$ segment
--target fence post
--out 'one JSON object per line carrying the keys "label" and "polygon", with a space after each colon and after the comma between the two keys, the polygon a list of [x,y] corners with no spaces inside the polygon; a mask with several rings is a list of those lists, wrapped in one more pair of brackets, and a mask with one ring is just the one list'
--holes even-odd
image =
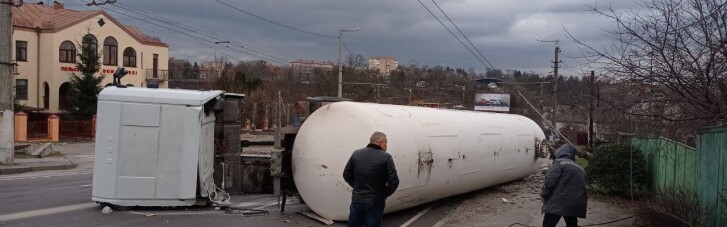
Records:
{"label": "fence post", "polygon": [[56,115],[52,115],[48,117],[48,130],[49,138],[50,136],[52,142],[58,142],[59,140],[59,125],[60,117]]}
{"label": "fence post", "polygon": [[92,137],[95,142],[96,131],[97,115],[93,115],[92,120]]}
{"label": "fence post", "polygon": [[15,122],[14,126],[15,130],[15,141],[22,142],[26,142],[27,140],[27,118],[28,120],[27,114],[21,111],[16,113],[14,118]]}

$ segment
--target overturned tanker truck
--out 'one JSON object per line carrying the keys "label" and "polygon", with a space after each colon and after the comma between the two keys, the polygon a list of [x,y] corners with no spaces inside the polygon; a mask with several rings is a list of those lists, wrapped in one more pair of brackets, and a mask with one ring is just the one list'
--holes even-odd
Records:
{"label": "overturned tanker truck", "polygon": [[379,131],[386,133],[389,143],[388,151],[393,157],[401,181],[397,191],[387,199],[385,213],[397,211],[435,200],[484,188],[522,178],[536,171],[546,162],[548,154],[544,133],[534,121],[520,115],[437,109],[422,107],[346,102],[335,102],[320,108],[308,117],[296,134],[290,155],[292,178],[299,194],[312,211],[324,218],[340,221],[347,221],[352,188],[343,180],[342,173],[348,159],[354,150],[365,147],[372,132]]}

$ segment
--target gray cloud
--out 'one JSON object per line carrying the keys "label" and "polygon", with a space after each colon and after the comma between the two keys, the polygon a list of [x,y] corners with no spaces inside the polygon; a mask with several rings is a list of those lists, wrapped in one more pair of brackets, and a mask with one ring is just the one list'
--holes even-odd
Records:
{"label": "gray cloud", "polygon": [[[472,67],[481,73],[485,68],[415,0],[374,0],[362,1],[340,0],[223,0],[229,4],[280,23],[313,32],[336,36],[338,29],[362,28],[357,32],[344,34],[344,41],[352,52],[366,56],[389,55],[399,59],[400,64],[415,62],[422,65],[443,65],[466,68]],[[611,6],[619,10],[629,10],[638,6],[629,0],[597,1],[563,0],[441,0],[437,2],[495,67],[549,73],[553,53],[553,44],[536,42],[534,38],[562,40],[563,56],[578,56],[576,45],[568,40],[564,28],[583,40],[597,45],[604,42],[603,29],[609,29],[614,23],[589,11],[589,6]],[[192,28],[201,33],[224,37],[243,43],[247,47],[288,60],[300,59],[337,61],[338,39],[320,37],[290,30],[246,15],[212,0],[119,0],[120,5],[106,7],[138,17],[148,19],[119,7],[131,6],[154,15]],[[108,12],[124,23],[136,26],[168,43],[171,57],[200,61],[221,55],[219,51],[212,50],[207,46],[215,46],[213,42],[196,41],[183,34],[167,30],[146,22],[113,12]],[[217,46],[220,50],[239,59],[246,60],[259,58]],[[86,10],[99,8],[82,6],[78,0],[64,0],[68,8]],[[430,0],[420,0],[448,25],[449,23]],[[565,58],[564,62],[572,68],[579,64],[573,60]],[[565,73],[577,74],[581,71],[564,68]]]}

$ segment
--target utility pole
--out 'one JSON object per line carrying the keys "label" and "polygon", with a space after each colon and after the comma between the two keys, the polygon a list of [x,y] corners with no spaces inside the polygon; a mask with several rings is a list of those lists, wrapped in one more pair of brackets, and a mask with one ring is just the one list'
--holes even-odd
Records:
{"label": "utility pole", "polygon": [[12,14],[11,7],[14,5],[12,0],[0,0],[0,164],[14,164],[14,115],[13,104],[13,79],[12,70],[15,65],[11,60],[12,46]]}
{"label": "utility pole", "polygon": [[593,118],[594,106],[594,96],[595,98],[594,90],[595,76],[595,72],[591,70],[590,85],[589,107],[588,126],[589,131],[588,132],[588,144],[591,149],[595,149],[594,142],[594,130],[593,126],[594,122]]}
{"label": "utility pole", "polygon": [[[464,106],[466,98],[466,85],[462,85],[461,88],[462,86],[462,104],[460,105]],[[457,85],[455,85],[458,87],[461,87]]]}
{"label": "utility pole", "polygon": [[538,38],[534,39],[541,42],[554,42],[555,44],[555,53],[553,64],[554,64],[553,69],[554,67],[553,80],[553,97],[552,95],[553,100],[553,104],[552,129],[553,131],[557,130],[556,127],[556,117],[558,113],[558,88],[557,90],[558,82],[558,72],[559,66],[557,65],[561,62],[559,62],[559,56],[560,48],[559,46],[560,40],[556,39],[557,40],[542,40]]}
{"label": "utility pole", "polygon": [[337,96],[338,98],[342,98],[342,38],[343,30],[339,30],[339,37],[338,35],[339,43],[338,53],[339,55],[338,64],[339,68],[338,73],[338,83]]}
{"label": "utility pole", "polygon": [[553,69],[554,67],[553,80],[553,123],[554,131],[558,129],[555,129],[556,125],[556,117],[558,113],[558,83],[559,55],[560,49],[559,44],[560,40],[555,40],[555,49],[554,58],[553,65],[554,63]]}
{"label": "utility pole", "polygon": [[338,53],[339,55],[338,64],[339,68],[338,73],[338,91],[337,96],[338,98],[342,98],[342,48],[343,44],[342,39],[343,32],[354,32],[360,30],[360,28],[356,28],[352,30],[348,30],[344,29],[339,30],[339,37],[338,35],[339,43]]}
{"label": "utility pole", "polygon": [[411,88],[407,88],[407,89],[409,92],[408,100],[408,104],[406,105],[411,105],[412,99],[412,90]]}

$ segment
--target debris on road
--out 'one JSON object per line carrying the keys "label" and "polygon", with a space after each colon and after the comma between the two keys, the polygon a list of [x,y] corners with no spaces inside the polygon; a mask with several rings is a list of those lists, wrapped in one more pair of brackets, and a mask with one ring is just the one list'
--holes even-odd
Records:
{"label": "debris on road", "polygon": [[105,206],[102,210],[101,212],[104,214],[110,214],[114,211],[113,210],[111,207],[107,206]]}
{"label": "debris on road", "polygon": [[312,212],[308,211],[299,211],[298,213],[318,221],[324,224],[329,225],[334,224],[334,221],[327,219],[324,218]]}

